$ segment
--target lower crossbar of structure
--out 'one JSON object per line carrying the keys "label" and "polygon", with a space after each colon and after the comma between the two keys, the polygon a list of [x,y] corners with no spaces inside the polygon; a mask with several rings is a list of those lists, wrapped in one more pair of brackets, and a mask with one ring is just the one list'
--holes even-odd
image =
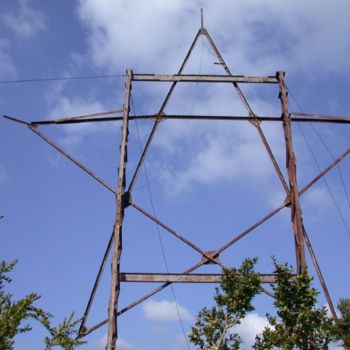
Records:
{"label": "lower crossbar of structure", "polygon": [[[120,273],[120,282],[157,282],[168,283],[166,282],[175,283],[220,283],[222,278],[222,274],[192,274],[170,273]],[[276,275],[272,274],[259,274],[260,279],[261,283],[272,283],[276,282]]]}

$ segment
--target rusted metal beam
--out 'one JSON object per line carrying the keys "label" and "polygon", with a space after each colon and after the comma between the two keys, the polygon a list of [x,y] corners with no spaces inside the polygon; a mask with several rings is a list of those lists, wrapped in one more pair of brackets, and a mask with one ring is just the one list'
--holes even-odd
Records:
{"label": "rusted metal beam", "polygon": [[30,124],[27,122],[14,117],[6,115],[3,115],[3,119],[4,118],[11,121],[18,123],[23,124],[28,126]]}
{"label": "rusted metal beam", "polygon": [[[149,149],[154,136],[159,124],[159,120],[157,118],[150,133],[145,145],[131,180],[127,191],[131,192],[135,184],[137,178],[145,159],[147,153]],[[180,75],[184,69],[193,50],[201,34],[201,29],[199,29],[184,59],[178,72]],[[161,106],[157,115],[158,117],[162,115],[175,88],[177,82],[174,81],[171,86]]]}
{"label": "rusted metal beam", "polygon": [[279,85],[279,97],[281,101],[283,127],[285,140],[286,152],[286,167],[288,172],[290,192],[289,192],[291,204],[291,220],[295,238],[296,250],[296,264],[298,273],[301,273],[306,266],[303,229],[301,205],[300,204],[297,179],[296,160],[293,146],[291,125],[290,116],[288,109],[287,89],[286,88],[284,78],[286,74],[280,70],[277,74]]}
{"label": "rusted metal beam", "polygon": [[[325,115],[310,113],[294,112],[290,112],[291,115],[308,117],[319,118],[318,120],[328,120],[328,121],[332,120],[335,122],[342,122],[349,123],[350,121],[350,117],[340,116],[335,116]],[[310,119],[313,120],[315,119]]]}
{"label": "rusted metal beam", "polygon": [[89,175],[106,188],[113,193],[115,193],[115,190],[99,177],[95,174],[89,169],[76,159],[68,153],[55,143],[49,138],[41,132],[39,131],[35,125],[28,125],[28,128],[45,141],[58,151],[60,153],[71,161],[75,164],[81,169]]}
{"label": "rusted metal beam", "polygon": [[[168,273],[120,273],[120,281],[125,282],[153,282],[160,283],[158,282],[166,283],[164,282],[179,283],[221,283],[222,278],[223,274],[190,274]],[[259,274],[260,279],[261,283],[272,283],[276,282],[276,275],[272,274]]]}
{"label": "rusted metal beam", "polygon": [[[288,187],[283,175],[276,160],[271,148],[261,128],[260,123],[256,115],[249,104],[247,99],[243,93],[237,82],[233,82],[233,85],[242,102],[246,108],[249,114],[251,124],[257,129],[259,135],[273,165],[276,172],[285,191],[288,192]],[[220,63],[228,76],[232,76],[232,73],[223,58],[220,52],[206,29],[204,33],[209,43],[213,49]]]}
{"label": "rusted metal beam", "polygon": [[[117,315],[119,316],[124,313],[128,311],[138,305],[172,284],[172,282],[167,282],[154,289],[141,297],[125,307],[118,311]],[[86,329],[83,335],[84,336],[85,336],[100,328],[108,322],[108,318],[99,322],[93,326],[88,329]],[[202,261],[194,265],[182,273],[184,274],[188,274],[197,269],[201,266],[205,264],[205,263],[202,259]],[[267,289],[262,288],[264,292],[271,296],[272,296],[271,293],[266,290]]]}
{"label": "rusted metal beam", "polygon": [[[118,109],[116,110],[115,110],[100,112],[90,114],[86,114],[75,116],[71,116],[59,118],[57,118],[53,120],[49,120],[33,121],[29,123],[32,124],[41,125],[58,124],[62,124],[72,122],[79,122],[80,119],[89,120],[93,118],[93,120],[99,120],[99,118],[94,118],[95,117],[113,114],[119,113],[123,113],[123,109]],[[121,115],[121,121],[123,117]]]}
{"label": "rusted metal beam", "polygon": [[89,314],[93,301],[95,297],[96,293],[98,287],[105,267],[109,253],[111,249],[114,235],[114,230],[111,235],[104,254],[101,264],[91,292],[89,298],[85,311],[81,320],[81,323],[79,328],[78,335],[80,338],[84,333],[85,335],[86,328],[85,326],[87,318]]}
{"label": "rusted metal beam", "polygon": [[223,269],[227,267],[224,265],[216,258],[218,254],[215,253],[217,252],[206,252],[189,240],[161,221],[153,215],[148,212],[140,206],[134,202],[130,202],[130,206],[134,207],[137,210],[141,213],[146,216],[164,229],[183,242],[194,250],[201,254],[203,257],[214,263],[220,265]]}
{"label": "rusted metal beam", "polygon": [[116,214],[114,226],[114,231],[113,235],[114,247],[111,266],[112,276],[111,281],[110,296],[108,308],[108,324],[107,343],[106,350],[115,350],[118,336],[117,321],[117,311],[120,288],[120,263],[122,248],[122,228],[124,213],[124,204],[123,197],[125,189],[126,177],[126,173],[128,134],[128,120],[130,108],[131,80],[132,76],[132,71],[127,69],[127,77],[125,86],[124,111],[122,131],[120,147],[120,157],[119,161],[118,174],[116,198]]}
{"label": "rusted metal beam", "polygon": [[203,82],[214,83],[258,83],[256,84],[265,83],[271,83],[276,84],[279,82],[275,76],[257,76],[223,75],[201,75],[179,74],[174,75],[154,74],[133,74],[133,81],[154,82],[194,82],[199,83]]}
{"label": "rusted metal beam", "polygon": [[350,153],[350,147],[345,151],[332,162],[318,175],[303,187],[299,193],[299,195],[301,195],[305,192],[333,168],[342,160],[347,157]]}
{"label": "rusted metal beam", "polygon": [[317,274],[322,288],[324,293],[327,300],[328,305],[333,318],[333,319],[337,320],[337,316],[334,305],[333,303],[328,289],[324,278],[316,256],[307,233],[304,227],[303,228],[303,232],[306,244],[308,249],[315,268]]}
{"label": "rusted metal beam", "polygon": [[[252,117],[241,115],[187,115],[175,114],[165,115],[152,114],[148,115],[129,116],[129,121],[132,120],[181,120],[214,121],[252,121]],[[43,125],[55,125],[87,123],[112,122],[119,122],[123,120],[122,116],[111,117],[87,118],[54,120],[36,121],[28,122],[12,117],[3,115],[3,117],[9,120],[28,125],[36,126]],[[291,117],[290,122],[307,123],[320,123],[343,124],[350,124],[350,119],[342,118],[341,119],[337,118],[309,118]],[[273,116],[254,116],[254,120],[257,122],[283,122],[281,117]]]}
{"label": "rusted metal beam", "polygon": [[[221,248],[217,250],[218,254],[222,252],[245,236],[266,221],[271,217],[276,214],[286,206],[290,205],[290,200],[287,198],[285,202],[245,230],[230,241]],[[300,190],[299,195],[300,197],[302,195],[320,179],[342,160],[350,154],[350,148],[349,148],[339,156],[331,163],[317,176],[308,183]],[[149,292],[133,302],[119,310],[117,314],[118,316],[128,311],[159,292],[164,289],[171,285],[171,282],[167,282]],[[90,333],[106,324],[108,320],[106,319],[89,328],[85,331],[84,336],[90,334]],[[183,272],[184,274],[188,274],[196,270],[200,267],[205,264],[205,260],[201,260],[201,261]]]}

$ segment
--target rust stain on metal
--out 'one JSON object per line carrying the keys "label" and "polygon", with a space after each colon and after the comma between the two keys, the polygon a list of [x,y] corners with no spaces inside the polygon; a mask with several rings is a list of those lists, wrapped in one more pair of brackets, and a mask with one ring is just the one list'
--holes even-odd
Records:
{"label": "rust stain on metal", "polygon": [[[201,11],[201,25],[177,73],[172,75],[152,74],[133,74],[132,70],[127,71],[123,109],[43,121],[28,122],[9,116],[3,116],[9,120],[26,125],[32,131],[115,195],[116,203],[116,213],[113,231],[107,246],[80,325],[79,336],[83,337],[108,323],[107,350],[115,350],[118,334],[117,317],[174,283],[220,283],[222,274],[198,274],[193,272],[205,264],[216,264],[224,269],[233,269],[220,260],[219,255],[286,207],[291,209],[291,223],[295,239],[296,265],[299,274],[306,265],[305,243],[309,251],[333,317],[336,318],[336,312],[316,256],[303,224],[300,198],[304,193],[343,159],[350,154],[350,147],[300,190],[298,189],[296,160],[293,147],[291,122],[350,123],[350,117],[339,117],[308,113],[289,112],[284,72],[280,71],[274,76],[244,76],[232,74],[203,23],[203,15]],[[159,123],[170,119],[177,120],[247,121],[255,127],[280,181],[286,193],[286,197],[283,203],[235,236],[218,250],[205,251],[137,204],[131,200],[132,191],[150,148]],[[120,265],[122,250],[122,230],[124,211],[129,205],[200,254],[200,261],[181,273],[120,273]],[[116,191],[84,165],[56,144],[38,129],[38,125],[67,124],[101,122],[122,122],[122,130],[117,185]],[[166,115],[165,110],[177,84],[186,82],[207,83],[231,83],[247,111],[248,116],[192,115]],[[157,82],[168,82],[172,83],[157,113],[152,115],[129,116],[132,81]],[[278,84],[282,116],[259,116],[255,114],[240,87],[241,83],[246,84]],[[226,75],[200,75],[182,74],[196,44],[202,35],[207,39]],[[126,188],[126,172],[128,145],[128,120],[153,120],[154,123],[131,178],[129,185]],[[87,319],[110,252],[113,250],[110,295],[107,318],[91,327],[86,327]],[[286,151],[286,166],[288,177],[287,183],[261,127],[261,122],[280,122],[283,127]],[[118,309],[118,302],[120,290],[120,282],[131,282],[164,283],[126,306]],[[260,274],[261,283],[275,283],[275,276],[269,274]],[[263,292],[273,297],[270,291],[262,287]],[[122,112],[124,116],[104,116]]]}

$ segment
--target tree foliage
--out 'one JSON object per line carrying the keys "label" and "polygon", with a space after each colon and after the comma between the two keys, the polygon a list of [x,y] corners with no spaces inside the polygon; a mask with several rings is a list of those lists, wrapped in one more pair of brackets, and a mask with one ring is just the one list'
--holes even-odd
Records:
{"label": "tree foliage", "polygon": [[274,261],[277,278],[277,282],[273,287],[275,298],[274,304],[277,309],[277,315],[273,316],[268,314],[267,317],[269,324],[264,330],[262,334],[257,336],[254,348],[258,350],[277,348],[288,350],[297,349],[309,350],[324,349],[328,349],[328,345],[333,338],[333,322],[327,316],[327,311],[325,307],[317,308],[317,298],[318,292],[311,285],[312,278],[309,275],[306,269],[299,275],[294,278],[292,268],[286,264],[282,265]]}
{"label": "tree foliage", "polygon": [[350,299],[346,298],[343,298],[339,300],[337,307],[341,315],[341,318],[336,322],[335,329],[336,338],[342,341],[342,344],[346,349],[350,349]]}
{"label": "tree foliage", "polygon": [[50,336],[45,338],[46,350],[50,350],[54,347],[59,346],[65,350],[72,350],[85,342],[77,338],[79,320],[74,320],[74,314],[64,320],[61,324],[56,327],[52,327],[50,321],[53,315],[34,305],[40,299],[39,295],[32,293],[17,301],[13,301],[13,294],[5,292],[5,284],[12,281],[8,275],[13,269],[17,261],[8,264],[4,260],[0,264],[0,350],[13,350],[15,335],[22,333],[29,332],[32,328],[28,322],[31,320],[37,320],[49,331]]}
{"label": "tree foliage", "polygon": [[29,323],[25,323],[27,320],[34,319],[44,324],[48,324],[48,320],[51,315],[40,308],[36,307],[34,304],[40,297],[38,294],[32,293],[17,301],[13,301],[13,295],[5,292],[5,284],[12,281],[8,275],[13,269],[17,261],[7,264],[4,260],[0,264],[0,350],[13,350],[14,338],[17,334],[27,332],[32,329]]}
{"label": "tree foliage", "polygon": [[78,327],[81,320],[74,320],[74,312],[67,318],[65,318],[63,322],[56,327],[52,327],[49,323],[47,326],[50,336],[45,338],[45,350],[50,350],[55,347],[58,346],[65,350],[73,350],[77,347],[87,342],[77,338],[78,334]]}
{"label": "tree foliage", "polygon": [[223,276],[220,288],[216,288],[216,293],[214,297],[216,305],[210,309],[204,307],[198,314],[195,326],[191,330],[189,337],[191,342],[203,350],[224,350],[239,349],[241,342],[240,336],[234,332],[234,327],[240,323],[241,319],[245,317],[247,313],[254,310],[252,303],[254,296],[259,293],[260,281],[258,274],[254,272],[254,266],[257,260],[258,259],[245,259],[241,266],[237,271],[229,269],[223,271]]}

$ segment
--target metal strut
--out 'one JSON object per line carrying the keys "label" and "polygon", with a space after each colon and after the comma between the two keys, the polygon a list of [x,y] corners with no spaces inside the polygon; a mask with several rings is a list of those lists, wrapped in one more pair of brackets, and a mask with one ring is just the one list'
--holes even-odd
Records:
{"label": "metal strut", "polygon": [[289,182],[289,193],[291,204],[291,220],[295,239],[297,272],[300,274],[306,266],[305,250],[304,245],[304,234],[302,218],[302,213],[300,203],[298,188],[296,166],[296,160],[293,146],[290,116],[288,109],[287,91],[284,78],[286,73],[278,70],[277,75],[279,83],[279,97],[281,101],[283,126],[284,132],[286,151],[286,167],[288,172]]}
{"label": "metal strut", "polygon": [[113,236],[114,242],[114,248],[111,266],[112,273],[109,304],[108,309],[108,329],[106,350],[116,350],[116,341],[118,336],[117,321],[117,309],[120,290],[120,261],[122,249],[122,226],[124,214],[124,203],[123,198],[125,189],[126,177],[127,150],[128,136],[128,121],[130,106],[130,101],[132,70],[127,70],[127,76],[125,89],[124,110],[123,122],[120,149],[120,153],[116,199],[116,213]]}

